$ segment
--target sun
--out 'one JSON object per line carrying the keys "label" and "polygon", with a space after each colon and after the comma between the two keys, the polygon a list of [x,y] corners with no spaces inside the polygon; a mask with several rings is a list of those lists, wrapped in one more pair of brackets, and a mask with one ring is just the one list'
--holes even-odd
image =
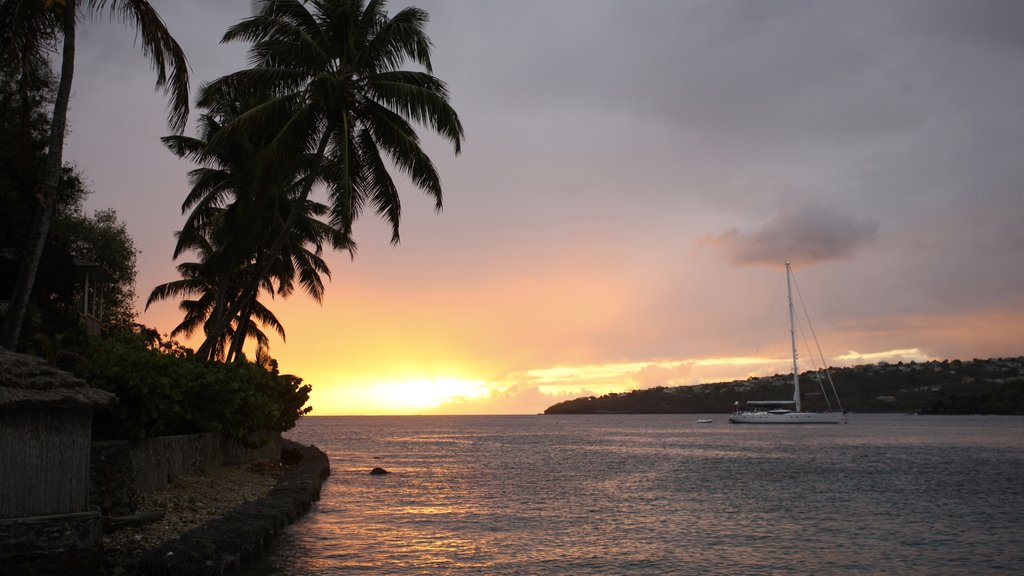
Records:
{"label": "sun", "polygon": [[434,409],[449,401],[483,397],[490,392],[483,381],[450,377],[433,377],[386,381],[371,386],[366,392],[367,399],[373,404],[386,407],[396,413],[415,413]]}

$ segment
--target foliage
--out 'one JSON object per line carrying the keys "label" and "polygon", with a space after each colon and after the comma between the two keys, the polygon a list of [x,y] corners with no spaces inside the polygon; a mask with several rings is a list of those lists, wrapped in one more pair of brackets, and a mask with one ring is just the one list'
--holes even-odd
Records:
{"label": "foliage", "polygon": [[99,411],[94,415],[94,435],[101,438],[132,439],[161,435],[212,432],[235,438],[243,438],[250,432],[262,430],[284,431],[293,427],[300,416],[312,410],[305,406],[312,388],[296,376],[280,374],[272,361],[268,367],[250,363],[227,364],[196,362],[190,350],[173,341],[164,341],[149,329],[93,341],[89,353],[78,362],[75,372],[92,386],[116,393],[119,401],[115,406]]}
{"label": "foliage", "polygon": [[[88,215],[83,205],[90,193],[84,177],[74,166],[66,164],[61,171],[52,225],[37,269],[30,306],[23,328],[22,350],[49,357],[81,340],[78,311],[82,287],[74,273],[73,258],[100,263],[116,280],[104,288],[104,328],[115,329],[131,326],[135,315],[136,250],[124,224],[111,208]],[[5,208],[0,214],[0,249],[4,249],[0,279],[0,298],[9,299],[13,293],[25,240],[31,235],[34,221],[43,207],[40,192],[46,155],[46,137],[49,127],[48,105],[52,102],[55,88],[52,76],[44,61],[31,69],[32,77],[18,76],[19,71],[6,62],[0,65],[0,139],[13,145],[0,148],[0,200]]]}
{"label": "foliage", "polygon": [[[159,285],[151,293],[146,306],[158,300],[178,297],[185,317],[170,335],[190,335],[201,326],[206,330],[211,317],[218,317],[225,306],[237,301],[246,281],[256,273],[254,263],[266,260],[269,246],[294,208],[302,212],[288,231],[286,240],[261,288],[272,295],[287,296],[293,292],[296,279],[309,295],[319,302],[325,290],[321,276],[331,275],[322,254],[325,242],[338,249],[350,248],[348,237],[320,219],[327,211],[327,207],[316,202],[292,203],[299,175],[283,171],[263,179],[254,178],[259,153],[280,127],[274,124],[256,127],[227,139],[216,138],[224,125],[246,110],[248,105],[234,100],[234,94],[222,93],[223,99],[210,104],[199,118],[199,137],[169,136],[162,140],[179,157],[193,159],[200,165],[189,173],[192,188],[182,206],[183,211],[191,210],[182,229],[178,233],[175,258],[186,252],[193,252],[199,260],[176,265],[181,279]],[[257,341],[257,355],[267,352],[269,340],[252,321],[273,329],[284,338],[283,326],[262,302],[253,299],[248,309],[239,311],[228,330],[203,358],[230,361],[241,358],[242,346],[248,338]]]}
{"label": "foliage", "polygon": [[104,301],[103,324],[109,329],[129,327],[135,320],[135,284],[138,252],[124,222],[120,221],[115,210],[109,208],[97,211],[90,216],[81,211],[60,218],[55,224],[54,234],[61,234],[61,239],[66,241],[68,252],[75,257],[98,263],[114,278],[114,282],[105,286],[103,295]]}
{"label": "foliage", "polygon": [[53,97],[54,85],[47,68],[33,69],[38,74],[33,78],[24,77],[9,61],[0,60],[0,142],[5,143],[0,148],[0,201],[5,208],[0,213],[0,248],[15,248],[30,234],[32,217],[40,205],[38,194],[46,151],[46,135],[49,129],[49,117],[46,108]]}
{"label": "foliage", "polygon": [[[171,97],[168,120],[172,129],[181,132],[187,120],[189,98],[187,61],[177,42],[171,36],[153,7],[146,0],[68,0],[57,3],[34,0],[1,0],[0,5],[0,58],[18,79],[15,83],[21,96],[33,88],[24,79],[39,77],[46,67],[48,52],[60,38],[60,68],[46,140],[46,159],[42,166],[38,187],[32,188],[32,193],[37,196],[41,209],[35,212],[31,231],[23,245],[17,277],[0,332],[0,342],[12,349],[18,347],[25,318],[30,307],[39,267],[44,255],[59,196],[68,110],[71,94],[76,47],[76,27],[78,18],[108,10],[111,17],[135,29],[139,46],[157,74],[157,88],[163,88]],[[29,99],[22,96],[20,109],[25,120]],[[24,151],[26,138],[19,138],[20,148]]]}
{"label": "foliage", "polygon": [[[52,94],[52,81],[41,73],[46,68],[33,68],[28,71],[39,74],[22,74],[12,61],[0,57],[0,142],[4,143],[0,148],[0,203],[4,208],[0,213],[0,300],[10,300],[18,270],[18,254],[16,249],[30,233],[32,216],[39,206],[39,201],[34,192],[38,189],[43,160],[45,156],[45,135],[48,129],[48,118],[44,110],[48,99]],[[38,315],[33,314],[29,321],[37,320]]]}
{"label": "foliage", "polygon": [[[23,328],[22,350],[50,358],[59,349],[68,346],[61,341],[80,332],[79,312],[83,286],[80,278],[76,278],[74,262],[75,258],[97,263],[115,280],[103,286],[104,312],[101,325],[107,330],[119,330],[130,326],[135,320],[135,285],[137,269],[137,251],[133,240],[113,209],[99,210],[89,216],[82,205],[90,192],[79,172],[68,165],[62,173],[61,193],[53,223],[37,272],[31,308]],[[9,210],[0,219],[14,229],[29,225],[33,214]],[[4,280],[0,284],[0,296],[7,296],[12,293],[16,266],[15,260],[6,260]],[[0,174],[5,169],[0,162]]]}

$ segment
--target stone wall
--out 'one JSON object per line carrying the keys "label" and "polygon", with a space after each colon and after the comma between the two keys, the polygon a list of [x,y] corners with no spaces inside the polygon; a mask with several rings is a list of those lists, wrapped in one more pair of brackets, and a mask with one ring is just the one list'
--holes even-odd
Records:
{"label": "stone wall", "polygon": [[279,462],[281,457],[282,443],[281,433],[277,432],[264,431],[250,434],[243,442],[226,438],[222,441],[223,464],[242,464],[259,461],[268,461]]}
{"label": "stone wall", "polygon": [[100,508],[106,516],[121,516],[136,513],[138,497],[161,490],[177,477],[202,475],[225,464],[239,464],[258,461],[280,462],[281,438],[279,433],[265,432],[250,436],[244,443],[215,434],[199,434],[159,437],[133,441],[97,441],[92,444],[91,461],[91,502]]}
{"label": "stone wall", "polygon": [[[308,511],[312,503],[320,497],[321,485],[331,472],[327,455],[313,446],[303,446],[284,439],[283,444],[293,464],[287,468],[284,476],[268,495],[258,500],[243,503],[234,510],[148,552],[139,562],[138,573],[154,576],[175,576],[183,574],[199,574],[218,575],[235,573],[248,560],[255,556],[286,526]],[[246,573],[260,573],[256,568]]]}

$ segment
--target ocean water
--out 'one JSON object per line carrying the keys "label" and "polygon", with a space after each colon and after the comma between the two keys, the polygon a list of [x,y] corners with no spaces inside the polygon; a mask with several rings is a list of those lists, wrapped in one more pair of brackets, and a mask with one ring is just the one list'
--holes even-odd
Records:
{"label": "ocean water", "polygon": [[[248,569],[256,574],[1024,574],[1024,421],[1023,417],[854,415],[846,425],[768,426],[730,425],[724,415],[711,415],[712,424],[697,424],[698,415],[510,416],[473,417],[307,417],[287,436],[322,448],[331,458],[332,474],[311,512],[280,535],[266,554]],[[393,472],[385,477],[367,474],[376,465]]]}

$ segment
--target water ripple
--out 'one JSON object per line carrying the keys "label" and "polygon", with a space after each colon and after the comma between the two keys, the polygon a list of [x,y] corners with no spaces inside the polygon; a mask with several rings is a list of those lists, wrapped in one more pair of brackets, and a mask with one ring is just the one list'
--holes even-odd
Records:
{"label": "water ripple", "polygon": [[[263,559],[250,568],[252,574],[777,574],[1024,574],[1024,418],[857,416],[851,425],[760,428],[720,424],[696,426],[692,415],[681,416],[304,418],[290,437],[319,446],[329,454],[334,472],[311,513],[287,530]],[[369,476],[373,466],[386,467],[393,475]]]}

